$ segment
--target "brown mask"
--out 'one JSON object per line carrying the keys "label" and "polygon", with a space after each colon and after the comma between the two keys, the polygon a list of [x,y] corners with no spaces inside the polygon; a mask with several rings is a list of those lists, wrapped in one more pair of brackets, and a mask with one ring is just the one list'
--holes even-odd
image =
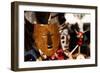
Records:
{"label": "brown mask", "polygon": [[34,31],[33,36],[35,40],[35,42],[37,49],[40,49],[45,55],[50,56],[54,54],[59,47],[60,40],[59,35],[58,25],[54,24],[35,24],[34,27]]}

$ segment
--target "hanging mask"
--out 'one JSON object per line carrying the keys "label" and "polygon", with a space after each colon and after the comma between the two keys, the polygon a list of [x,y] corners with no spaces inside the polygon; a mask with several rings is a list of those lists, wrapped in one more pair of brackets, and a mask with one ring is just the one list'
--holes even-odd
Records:
{"label": "hanging mask", "polygon": [[39,48],[45,55],[50,56],[54,54],[59,47],[60,40],[59,36],[59,32],[58,27],[56,24],[44,24],[46,25],[42,24],[36,24],[34,25],[34,29],[33,38],[35,39],[35,43],[38,50]]}
{"label": "hanging mask", "polygon": [[63,29],[60,36],[61,38],[61,45],[63,50],[68,50],[69,48],[69,40],[70,38],[68,33],[68,29]]}

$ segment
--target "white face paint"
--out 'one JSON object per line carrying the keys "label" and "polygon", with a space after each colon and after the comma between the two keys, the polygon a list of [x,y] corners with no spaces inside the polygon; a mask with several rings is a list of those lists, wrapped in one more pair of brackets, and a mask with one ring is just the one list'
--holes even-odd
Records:
{"label": "white face paint", "polygon": [[69,45],[68,34],[68,30],[67,29],[63,29],[60,36],[61,40],[61,45],[63,50],[64,50],[68,49]]}
{"label": "white face paint", "polygon": [[66,29],[64,29],[62,33],[62,35],[68,35],[68,30]]}

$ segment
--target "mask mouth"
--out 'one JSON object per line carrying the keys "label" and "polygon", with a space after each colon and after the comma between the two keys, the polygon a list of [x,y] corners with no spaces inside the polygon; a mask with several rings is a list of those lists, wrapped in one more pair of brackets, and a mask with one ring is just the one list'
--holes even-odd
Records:
{"label": "mask mouth", "polygon": [[64,45],[64,48],[68,48],[67,44],[65,47]]}
{"label": "mask mouth", "polygon": [[48,45],[48,49],[52,49],[53,46],[52,45]]}

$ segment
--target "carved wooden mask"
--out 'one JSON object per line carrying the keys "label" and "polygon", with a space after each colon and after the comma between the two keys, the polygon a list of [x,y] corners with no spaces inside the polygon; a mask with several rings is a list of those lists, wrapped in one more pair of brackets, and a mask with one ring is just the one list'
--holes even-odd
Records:
{"label": "carved wooden mask", "polygon": [[60,41],[59,33],[58,26],[55,24],[36,24],[34,25],[34,29],[33,38],[35,39],[35,43],[38,50],[39,48],[45,55],[50,56],[54,54],[59,47]]}

